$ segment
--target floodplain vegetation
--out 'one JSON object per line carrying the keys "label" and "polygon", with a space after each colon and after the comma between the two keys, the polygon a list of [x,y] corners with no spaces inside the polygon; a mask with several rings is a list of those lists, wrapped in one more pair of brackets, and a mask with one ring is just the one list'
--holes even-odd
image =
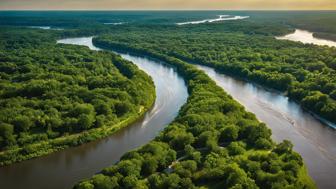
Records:
{"label": "floodplain vegetation", "polygon": [[7,28],[2,30],[0,34],[0,158],[0,166],[47,154],[72,146],[76,146],[91,141],[105,137],[119,129],[128,125],[143,115],[152,105],[155,99],[155,92],[154,85],[150,77],[130,62],[123,60],[120,56],[107,52],[94,52],[85,47],[56,44],[56,35],[30,29],[16,30]]}

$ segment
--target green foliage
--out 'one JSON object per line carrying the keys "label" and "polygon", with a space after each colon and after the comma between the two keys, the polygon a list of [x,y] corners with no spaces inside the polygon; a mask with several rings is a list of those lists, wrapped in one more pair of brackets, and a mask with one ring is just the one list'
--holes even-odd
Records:
{"label": "green foliage", "polygon": [[0,151],[0,164],[2,165],[46,154],[71,146],[77,145],[103,137],[128,124],[137,118],[153,104],[155,97],[154,85],[150,77],[131,63],[122,59],[117,55],[106,52],[94,52],[87,48],[68,45],[58,45],[55,41],[54,33],[45,33],[28,29],[17,30],[5,28],[0,33]]}
{"label": "green foliage", "polygon": [[93,178],[92,184],[94,185],[94,188],[101,189],[110,189],[117,188],[118,184],[115,179],[105,176],[101,174],[97,174],[99,175],[95,175]]}
{"label": "green foliage", "polygon": [[[301,13],[282,14],[288,19],[284,23],[282,19],[276,24],[270,24],[268,18],[279,17],[278,13],[261,13],[249,12],[252,21],[229,22],[196,26],[140,25],[135,23],[130,26],[106,27],[92,19],[73,22],[68,18],[62,21],[49,18],[37,19],[31,17],[16,22],[22,25],[44,23],[77,27],[82,22],[91,23],[76,31],[52,32],[52,36],[29,31],[32,37],[12,35],[14,31],[1,33],[2,42],[0,73],[1,82],[0,86],[2,98],[11,98],[10,102],[3,103],[5,107],[16,106],[26,108],[17,114],[28,117],[31,123],[23,118],[17,122],[20,127],[15,128],[14,122],[3,122],[0,127],[0,144],[4,147],[10,147],[14,145],[25,146],[17,153],[11,153],[10,158],[15,159],[17,154],[28,153],[52,148],[48,144],[35,147],[28,145],[33,141],[80,132],[88,128],[104,127],[108,121],[118,123],[130,113],[136,112],[139,104],[147,104],[148,100],[143,98],[149,91],[139,89],[136,84],[146,77],[139,75],[135,68],[115,56],[105,53],[94,53],[82,48],[43,43],[55,37],[56,33],[63,35],[86,35],[112,31],[114,32],[95,39],[95,45],[136,52],[158,58],[175,67],[180,74],[185,78],[190,95],[175,121],[171,124],[153,141],[140,148],[125,154],[118,163],[104,170],[90,179],[79,182],[74,188],[223,188],[315,188],[305,169],[301,156],[292,151],[292,145],[286,141],[277,145],[272,142],[270,130],[229,96],[203,73],[182,61],[190,61],[211,66],[220,71],[257,82],[263,85],[287,92],[288,96],[300,102],[306,107],[330,120],[335,119],[335,79],[335,50],[328,48],[275,40],[273,36],[287,33],[292,30],[283,24],[295,25],[303,20]],[[82,136],[77,140],[53,141],[53,146],[65,146],[93,140],[100,134]],[[159,21],[161,25],[167,20],[166,13],[160,14],[155,19],[144,16],[140,21],[153,23]],[[0,22],[10,26],[15,19],[3,16]],[[84,111],[77,113],[72,111],[76,105],[84,105]],[[312,27],[318,25],[313,22],[304,22],[305,27]],[[173,21],[182,21],[173,12]],[[25,59],[24,65],[18,63],[21,57]],[[64,13],[64,18],[77,13]],[[1,112],[1,115],[11,115],[12,112]],[[52,56],[47,54],[60,54],[60,56]],[[13,143],[8,139],[14,137]],[[43,99],[43,103],[35,102]],[[96,57],[106,57],[100,60]],[[28,111],[32,114],[21,113]],[[6,54],[14,56],[9,58]]]}
{"label": "green foliage", "polygon": [[222,129],[221,133],[220,140],[224,142],[228,142],[235,141],[238,137],[239,132],[239,128],[238,127],[231,125],[233,126],[228,126],[223,129]]}
{"label": "green foliage", "polygon": [[15,139],[13,135],[14,132],[13,125],[8,124],[4,123],[0,123],[0,147],[3,148],[7,146],[10,146],[15,144]]}

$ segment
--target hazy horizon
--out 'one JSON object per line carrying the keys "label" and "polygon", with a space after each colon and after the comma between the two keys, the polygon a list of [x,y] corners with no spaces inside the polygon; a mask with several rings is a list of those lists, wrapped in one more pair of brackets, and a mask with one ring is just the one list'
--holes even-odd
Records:
{"label": "hazy horizon", "polygon": [[98,0],[94,1],[88,0],[74,0],[76,1],[58,0],[0,0],[0,10],[104,10],[108,11],[127,10],[197,10],[275,10],[330,10],[336,10],[336,0],[303,0],[299,1],[287,0],[282,0],[279,2],[271,2],[268,0],[218,0],[209,2],[209,0],[136,0],[138,1],[130,0]]}
{"label": "hazy horizon", "polygon": [[332,12],[336,12],[336,9],[285,9],[1,9],[0,7],[0,11],[4,11],[2,12],[9,11],[43,11],[70,11],[68,12],[85,11],[89,12],[92,11],[104,12],[113,11],[121,11],[119,12],[126,11],[136,12],[139,11],[149,11],[158,12],[163,11],[161,12],[168,11],[182,11],[191,11],[189,12],[196,11],[238,11],[247,11],[265,12],[269,11],[282,12],[310,12],[308,11],[317,12],[328,12],[328,11]]}

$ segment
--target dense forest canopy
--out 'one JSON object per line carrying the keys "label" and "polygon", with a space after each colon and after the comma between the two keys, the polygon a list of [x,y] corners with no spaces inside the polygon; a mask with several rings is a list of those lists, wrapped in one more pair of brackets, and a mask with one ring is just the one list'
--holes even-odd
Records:
{"label": "dense forest canopy", "polygon": [[[220,11],[175,13],[171,12],[152,13],[148,12],[68,12],[48,12],[44,18],[39,12],[0,12],[0,25],[5,25],[0,32],[0,92],[1,99],[0,136],[0,160],[5,164],[35,156],[57,149],[79,144],[106,136],[106,132],[99,130],[107,125],[120,123],[130,117],[136,117],[141,107],[149,107],[154,98],[154,90],[150,78],[130,63],[113,54],[105,52],[93,52],[83,47],[55,44],[55,39],[61,37],[99,35],[93,42],[100,47],[130,51],[160,59],[176,67],[187,83],[190,96],[177,117],[156,139],[141,147],[125,154],[118,163],[103,170],[89,179],[84,180],[76,184],[75,188],[212,188],[315,188],[314,184],[308,175],[301,156],[292,150],[293,146],[288,140],[276,145],[271,138],[271,132],[266,125],[260,122],[220,88],[204,73],[196,69],[191,63],[197,63],[211,66],[222,72],[253,81],[284,92],[290,97],[301,103],[303,107],[331,121],[336,121],[336,82],[335,78],[336,60],[336,48],[321,47],[286,41],[277,41],[274,37],[292,32],[295,27],[311,30],[325,36],[332,37],[335,12],[258,12]],[[211,18],[224,13],[232,15],[248,15],[249,19],[237,21],[186,26],[176,26],[177,22]],[[50,26],[65,29],[45,32],[40,30],[24,29],[24,26]],[[123,22],[123,25],[103,25],[112,22]],[[81,133],[80,137],[55,140],[69,136],[76,136]],[[320,20],[313,17],[318,15]]]}
{"label": "dense forest canopy", "polygon": [[216,18],[220,15],[228,15],[249,16],[249,18],[243,21],[248,22],[252,25],[258,25],[267,28],[277,25],[288,29],[297,28],[309,30],[315,33],[317,36],[329,39],[336,39],[336,20],[334,19],[336,15],[336,11],[88,11],[16,11],[0,11],[0,25],[5,26],[51,26],[57,28],[65,28],[69,29],[80,28],[88,28],[92,31],[98,28],[101,30],[107,29],[114,25],[104,25],[104,23],[123,23],[123,25],[171,25],[175,25],[175,23],[182,22],[199,20]]}
{"label": "dense forest canopy", "polygon": [[63,141],[52,140],[78,133],[83,135],[83,131],[89,131],[96,128],[112,127],[139,115],[138,114],[149,108],[154,101],[155,96],[153,83],[147,75],[131,63],[114,54],[106,52],[94,52],[85,47],[80,47],[68,45],[56,45],[55,34],[33,30],[27,30],[16,31],[12,29],[3,29],[0,34],[0,147],[0,160],[1,164],[17,161],[21,159],[45,151],[61,148],[68,145],[76,145],[99,137],[99,131],[86,132],[86,136],[68,138]]}

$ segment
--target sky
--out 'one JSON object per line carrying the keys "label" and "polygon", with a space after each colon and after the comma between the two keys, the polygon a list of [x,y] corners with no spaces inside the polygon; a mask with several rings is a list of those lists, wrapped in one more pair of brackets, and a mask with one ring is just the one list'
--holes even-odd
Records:
{"label": "sky", "polygon": [[0,0],[0,9],[5,10],[18,10],[16,9],[25,10],[173,10],[177,9],[186,10],[203,10],[201,9],[212,10],[336,10],[336,0]]}

